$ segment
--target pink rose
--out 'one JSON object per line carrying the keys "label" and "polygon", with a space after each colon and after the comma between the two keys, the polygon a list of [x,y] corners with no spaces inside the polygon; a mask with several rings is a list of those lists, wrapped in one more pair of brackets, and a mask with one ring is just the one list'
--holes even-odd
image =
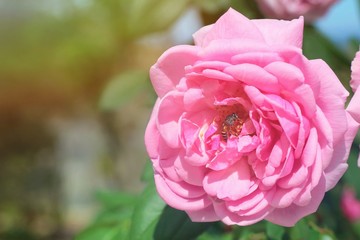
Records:
{"label": "pink rose", "polygon": [[325,14],[328,10],[337,0],[277,0],[256,0],[260,9],[264,15],[271,18],[286,19],[292,19],[297,18],[300,16],[304,16],[306,22],[311,22]]}
{"label": "pink rose", "polygon": [[[359,50],[356,54],[351,66],[351,78],[350,85],[354,93],[354,95],[351,100],[347,108],[349,112],[355,120],[359,123],[360,123],[360,87],[359,89],[360,81],[360,52]],[[359,168],[360,166],[360,156],[359,154],[358,163]]]}
{"label": "pink rose", "polygon": [[341,198],[341,207],[342,211],[347,218],[352,222],[354,222],[360,220],[360,201],[356,198],[355,193],[353,189],[346,188],[343,192]]}
{"label": "pink rose", "polygon": [[204,27],[194,34],[195,46],[184,45],[172,47],[164,53],[150,71],[151,80],[158,97],[146,130],[145,143],[154,168],[154,177],[158,192],[165,202],[175,208],[186,211],[193,221],[222,221],[227,224],[249,225],[264,219],[280,225],[291,226],[303,217],[316,211],[326,192],[334,187],[347,168],[346,160],[358,126],[344,108],[348,93],[328,65],[323,60],[309,60],[302,55],[303,18],[291,21],[265,20],[251,20],[231,9],[214,24]]}

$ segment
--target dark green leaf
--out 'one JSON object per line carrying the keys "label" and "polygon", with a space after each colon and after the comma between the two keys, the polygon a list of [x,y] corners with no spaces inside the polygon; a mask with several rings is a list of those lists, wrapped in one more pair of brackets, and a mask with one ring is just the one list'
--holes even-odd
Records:
{"label": "dark green leaf", "polygon": [[168,206],[166,206],[157,225],[155,230],[154,239],[159,240],[179,240],[188,239],[186,240],[194,239],[204,232],[212,223],[205,222],[207,223],[192,222],[188,216],[184,211],[177,210]]}
{"label": "dark green leaf", "polygon": [[270,222],[267,222],[266,225],[266,232],[268,237],[273,240],[280,240],[282,239],[285,232],[285,231],[284,227],[274,224]]}
{"label": "dark green leaf", "polygon": [[165,204],[162,199],[158,195],[154,183],[150,183],[141,195],[137,203],[132,217],[132,221],[130,231],[130,240],[135,240],[152,239],[154,230],[157,222],[165,206]]}
{"label": "dark green leaf", "polygon": [[309,230],[309,228],[304,219],[302,220],[300,220],[295,226],[290,229],[290,233],[291,239],[296,240],[300,240],[304,238]]}
{"label": "dark green leaf", "polygon": [[319,239],[324,240],[336,240],[336,238],[332,230],[328,228],[324,228],[317,225],[316,224],[314,221],[309,221],[309,226],[310,226],[312,231],[318,233],[320,235]]}
{"label": "dark green leaf", "polygon": [[214,222],[207,230],[195,239],[200,240],[225,240],[238,239],[234,233],[235,233],[236,229],[241,227],[235,226],[229,226],[219,221],[220,222]]}
{"label": "dark green leaf", "polygon": [[232,240],[233,238],[233,236],[231,232],[229,232],[221,234],[216,234],[206,231],[197,238],[195,239],[200,240]]}
{"label": "dark green leaf", "polygon": [[137,71],[131,71],[125,72],[117,76],[110,81],[105,88],[101,97],[99,105],[102,110],[113,110],[119,108],[130,101],[133,97],[140,93],[146,86],[148,79],[148,73],[143,71],[135,70]]}
{"label": "dark green leaf", "polygon": [[355,188],[357,193],[360,193],[360,183],[359,185],[360,179],[359,168],[357,167],[358,151],[359,151],[357,145],[356,147],[354,146],[350,152],[349,158],[347,164],[348,162],[349,166],[343,178],[348,186]]}
{"label": "dark green leaf", "polygon": [[357,222],[351,223],[351,226],[354,232],[357,236],[359,239],[360,237],[360,221],[355,221]]}
{"label": "dark green leaf", "polygon": [[294,227],[290,228],[290,234],[291,240],[305,240],[303,239],[310,240],[317,240],[321,239],[321,234],[317,231],[316,231],[308,224],[306,219],[303,219],[299,221]]}
{"label": "dark green leaf", "polygon": [[347,49],[350,57],[352,58],[355,57],[355,53],[360,50],[359,47],[360,49],[360,40],[358,39],[351,39],[348,43]]}

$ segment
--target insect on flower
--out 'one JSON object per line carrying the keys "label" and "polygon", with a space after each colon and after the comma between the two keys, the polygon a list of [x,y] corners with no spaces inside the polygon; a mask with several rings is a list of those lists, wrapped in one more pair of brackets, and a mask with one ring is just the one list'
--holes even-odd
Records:
{"label": "insect on flower", "polygon": [[228,137],[232,135],[235,136],[239,136],[240,133],[242,128],[243,122],[236,113],[232,113],[226,117],[222,125],[221,132],[221,133],[223,140],[227,141]]}

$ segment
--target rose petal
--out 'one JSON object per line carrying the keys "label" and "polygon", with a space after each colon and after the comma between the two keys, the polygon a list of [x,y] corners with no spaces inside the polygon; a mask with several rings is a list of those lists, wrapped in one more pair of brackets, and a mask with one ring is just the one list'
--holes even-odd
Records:
{"label": "rose petal", "polygon": [[297,165],[301,165],[300,166],[296,168],[293,168],[292,173],[283,178],[280,179],[277,183],[277,185],[283,189],[285,189],[287,190],[291,188],[295,188],[299,187],[299,185],[303,184],[308,178],[308,169],[304,166],[300,164]]}
{"label": "rose petal", "polygon": [[159,157],[158,150],[160,134],[156,126],[156,121],[159,103],[160,103],[160,99],[158,98],[155,104],[148,124],[146,128],[145,135],[145,144],[147,152],[150,158],[151,159],[155,159]]}
{"label": "rose petal", "polygon": [[[310,60],[311,64],[315,67],[317,72],[320,84],[320,91],[318,95],[316,95],[316,101],[318,106],[323,112],[331,126],[333,130],[333,142],[336,143],[341,139],[345,132],[347,127],[344,123],[344,119],[346,119],[345,112],[343,111],[345,102],[348,95],[348,93],[335,74],[325,62],[321,60]],[[326,78],[326,81],[322,80]]]}
{"label": "rose petal", "polygon": [[226,169],[219,171],[213,171],[207,174],[204,179],[203,183],[205,191],[212,196],[216,196],[223,199],[226,198],[233,200],[239,199],[247,194],[250,188],[250,170],[248,165],[246,161],[241,160],[232,166]]}
{"label": "rose petal", "polygon": [[217,215],[214,209],[214,205],[210,205],[206,208],[195,211],[186,211],[190,218],[193,222],[211,222],[218,221],[221,219]]}
{"label": "rose petal", "polygon": [[263,91],[273,93],[279,93],[279,84],[277,80],[274,76],[270,74],[262,68],[256,65],[243,63],[245,64],[241,64],[232,66],[224,68],[224,72],[230,74],[236,79],[248,85],[253,86]]}
{"label": "rose petal", "polygon": [[174,163],[174,167],[177,174],[185,181],[190,184],[198,186],[202,186],[202,182],[206,173],[206,168],[202,166],[196,167],[198,166],[193,166],[183,159],[177,158]]}
{"label": "rose petal", "polygon": [[314,146],[316,146],[318,139],[317,133],[315,128],[311,128],[309,135],[307,139],[306,144],[302,153],[301,158],[301,163],[305,165],[303,166],[309,167],[313,165],[316,158],[316,154],[317,150]]}
{"label": "rose petal", "polygon": [[303,217],[315,212],[318,208],[324,196],[325,192],[325,179],[326,178],[322,177],[318,185],[311,191],[312,197],[311,202],[305,206],[298,206],[293,204],[288,207],[284,208],[277,208],[264,218],[273,223],[289,227],[293,226]]}
{"label": "rose petal", "polygon": [[159,174],[155,174],[154,177],[158,193],[165,202],[172,207],[180,210],[191,211],[195,211],[203,209],[210,205],[211,203],[210,199],[205,195],[201,197],[197,198],[187,198],[181,197],[173,192],[169,187],[162,176]]}
{"label": "rose petal", "polygon": [[[243,15],[236,11],[230,8],[227,12],[220,17],[210,28],[202,29],[200,33],[196,33],[194,36],[196,43],[203,47],[208,45],[212,41],[216,39],[249,39],[263,42],[264,40],[262,35],[255,26],[252,21],[251,21]],[[242,27],[236,27],[240,25]]]}
{"label": "rose petal", "polygon": [[352,143],[355,136],[359,128],[359,123],[353,120],[353,119],[348,113],[347,116],[348,129],[344,136],[344,140],[339,142],[336,146],[333,153],[332,159],[330,163],[325,170],[326,184],[326,190],[332,189],[337,183],[347,169],[348,165],[346,162],[348,158]]}
{"label": "rose petal", "polygon": [[285,62],[281,62],[277,61],[278,62],[273,62],[264,67],[265,70],[276,77],[279,83],[285,89],[291,91],[299,87],[303,84],[304,84],[305,78],[301,70],[297,67],[291,64]]}
{"label": "rose petal", "polygon": [[244,53],[236,55],[231,58],[231,62],[233,65],[244,64],[244,63],[253,64],[261,67],[265,67],[273,62],[279,61],[280,62],[285,60],[277,53],[271,52],[247,52],[249,53]]}
{"label": "rose petal", "polygon": [[179,147],[179,141],[180,127],[178,122],[180,118],[184,111],[183,108],[183,98],[182,94],[176,92],[172,92],[167,94],[164,98],[162,98],[159,104],[159,109],[157,119],[157,127],[161,136],[166,142],[170,147],[175,148]]}
{"label": "rose petal", "polygon": [[360,123],[360,88],[357,88],[357,89],[350,102],[347,108],[347,110],[351,115],[356,122]]}
{"label": "rose petal", "polygon": [[272,45],[291,45],[300,48],[302,47],[303,32],[304,24],[304,18],[300,17],[299,19],[295,19],[291,21],[287,21],[275,20],[267,19],[253,20],[253,22],[261,32],[267,44]]}
{"label": "rose petal", "polygon": [[176,86],[184,75],[185,71],[185,66],[193,64],[197,60],[197,56],[198,48],[194,46],[186,45],[181,45],[170,48],[161,56],[158,60],[156,64],[151,67],[150,72],[150,78],[154,88],[159,97],[163,97],[167,93],[172,90],[174,90]]}
{"label": "rose petal", "polygon": [[173,192],[181,197],[186,198],[192,199],[193,198],[198,198],[204,196],[205,193],[202,187],[192,185],[187,183],[183,181],[177,182],[171,180],[167,178],[165,179],[164,179],[167,185]]}
{"label": "rose petal", "polygon": [[272,208],[271,207],[265,208],[261,211],[249,216],[241,216],[228,210],[225,204],[223,203],[214,203],[214,208],[216,213],[221,219],[225,224],[231,225],[236,224],[240,226],[245,226],[253,224],[258,222],[264,219],[264,217],[268,215],[272,210]]}

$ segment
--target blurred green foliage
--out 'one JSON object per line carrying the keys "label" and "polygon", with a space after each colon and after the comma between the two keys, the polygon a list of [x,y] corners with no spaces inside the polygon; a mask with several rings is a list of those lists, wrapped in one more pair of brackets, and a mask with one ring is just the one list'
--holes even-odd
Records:
{"label": "blurred green foliage", "polygon": [[139,71],[133,70],[135,71],[130,71],[124,72],[109,81],[104,90],[100,99],[99,108],[103,110],[114,110],[120,108],[130,100],[136,95],[145,90],[143,89],[149,90],[149,88],[144,88],[149,85],[150,79],[149,81],[148,73],[144,71]]}

